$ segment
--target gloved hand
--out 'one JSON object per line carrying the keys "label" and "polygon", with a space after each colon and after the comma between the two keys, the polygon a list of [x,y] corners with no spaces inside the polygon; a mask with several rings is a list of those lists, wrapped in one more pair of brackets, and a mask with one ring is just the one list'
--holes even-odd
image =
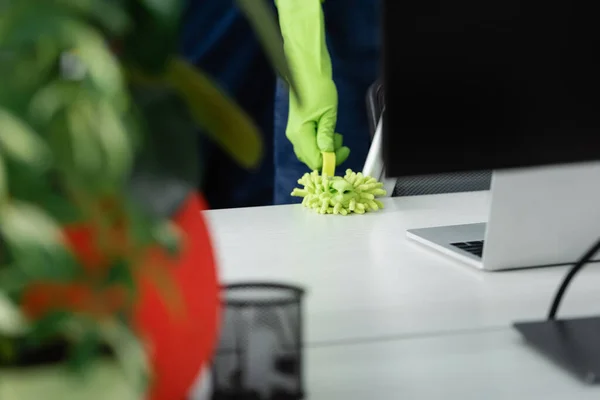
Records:
{"label": "gloved hand", "polygon": [[312,170],[321,170],[323,161],[321,152],[336,152],[336,165],[343,163],[349,157],[350,149],[343,146],[342,136],[335,132],[338,102],[337,90],[332,78],[332,66],[325,38],[324,18],[321,4],[323,0],[276,0],[286,56],[296,82],[302,104],[299,104],[295,96],[290,92],[290,104],[286,135],[293,145],[296,156]]}

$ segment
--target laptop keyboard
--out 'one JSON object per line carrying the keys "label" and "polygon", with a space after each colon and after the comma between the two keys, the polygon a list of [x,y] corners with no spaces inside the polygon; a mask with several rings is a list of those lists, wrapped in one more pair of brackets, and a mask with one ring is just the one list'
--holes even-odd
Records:
{"label": "laptop keyboard", "polygon": [[460,242],[455,243],[451,243],[451,245],[456,247],[462,250],[470,253],[478,257],[482,257],[483,251],[484,243],[483,239],[478,241]]}

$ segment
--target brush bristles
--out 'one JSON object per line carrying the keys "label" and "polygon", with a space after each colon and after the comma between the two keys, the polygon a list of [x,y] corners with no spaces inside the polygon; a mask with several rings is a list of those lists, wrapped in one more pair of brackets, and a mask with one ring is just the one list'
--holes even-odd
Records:
{"label": "brush bristles", "polygon": [[375,198],[385,196],[386,192],[383,188],[383,183],[379,182],[374,177],[365,176],[361,173],[356,173],[348,169],[344,177],[329,177],[320,175],[317,171],[305,174],[298,182],[303,188],[295,188],[290,195],[303,198],[302,204],[306,207],[312,209],[321,214],[349,215],[353,213],[360,214],[381,209],[384,207],[383,203]]}

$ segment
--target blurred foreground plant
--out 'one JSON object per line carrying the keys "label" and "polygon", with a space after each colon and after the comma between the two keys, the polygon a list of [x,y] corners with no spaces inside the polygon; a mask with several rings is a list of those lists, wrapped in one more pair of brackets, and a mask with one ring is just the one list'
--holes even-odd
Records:
{"label": "blurred foreground plant", "polygon": [[[251,119],[214,85],[208,77],[177,56],[182,4],[181,0],[1,0],[0,5],[0,368],[58,338],[67,344],[70,364],[80,371],[97,358],[103,346],[109,346],[142,389],[146,383],[145,351],[131,327],[131,315],[136,298],[136,275],[145,273],[159,282],[172,305],[177,297],[159,269],[144,265],[142,254],[155,245],[177,252],[177,234],[166,215],[148,206],[130,189],[132,176],[138,172],[171,175],[195,186],[201,163],[194,140],[200,126],[240,164],[250,169],[260,162],[262,148],[259,134]],[[264,0],[239,0],[278,72],[291,83],[275,18]],[[72,239],[81,233],[68,231],[79,224],[85,224],[92,248],[80,249]]]}

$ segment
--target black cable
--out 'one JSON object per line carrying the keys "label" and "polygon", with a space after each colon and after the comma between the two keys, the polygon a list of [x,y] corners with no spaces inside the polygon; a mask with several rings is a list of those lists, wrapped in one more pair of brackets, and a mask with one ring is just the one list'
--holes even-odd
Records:
{"label": "black cable", "polygon": [[548,316],[548,320],[554,320],[555,318],[562,299],[567,288],[573,278],[582,267],[585,266],[600,249],[600,238],[585,254],[569,271],[563,280],[553,300]]}

